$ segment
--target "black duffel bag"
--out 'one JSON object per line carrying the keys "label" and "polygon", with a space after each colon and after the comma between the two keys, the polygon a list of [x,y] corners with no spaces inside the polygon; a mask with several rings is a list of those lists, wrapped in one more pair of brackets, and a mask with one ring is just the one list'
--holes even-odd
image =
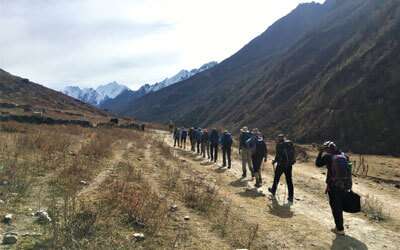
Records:
{"label": "black duffel bag", "polygon": [[346,192],[343,202],[343,211],[347,212],[348,213],[357,213],[361,211],[361,197],[357,194],[352,191],[348,191],[350,192]]}

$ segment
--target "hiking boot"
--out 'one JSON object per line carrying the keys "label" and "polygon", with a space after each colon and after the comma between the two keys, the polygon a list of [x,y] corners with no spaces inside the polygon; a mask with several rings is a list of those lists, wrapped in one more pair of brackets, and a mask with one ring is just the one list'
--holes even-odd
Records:
{"label": "hiking boot", "polygon": [[330,230],[332,231],[330,232],[337,234],[335,235],[344,236],[345,235],[345,231],[343,230],[338,230],[335,228],[334,228]]}
{"label": "hiking boot", "polygon": [[275,196],[275,192],[271,189],[273,188],[268,188],[268,191],[272,194],[270,195]]}
{"label": "hiking boot", "polygon": [[292,205],[294,201],[294,199],[292,198],[288,198],[288,203]]}
{"label": "hiking boot", "polygon": [[246,178],[247,177],[246,173],[243,173],[242,176],[242,178]]}

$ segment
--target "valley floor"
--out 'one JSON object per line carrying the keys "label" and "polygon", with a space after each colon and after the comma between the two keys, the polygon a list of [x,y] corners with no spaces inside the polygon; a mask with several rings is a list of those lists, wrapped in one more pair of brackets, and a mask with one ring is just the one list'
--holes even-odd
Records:
{"label": "valley floor", "polygon": [[[259,191],[253,188],[254,183],[249,178],[241,180],[241,164],[235,152],[231,171],[203,160],[200,156],[187,150],[173,147],[170,134],[162,131],[153,131],[145,133],[129,130],[111,129],[105,130],[59,128],[57,134],[66,136],[65,147],[48,149],[33,139],[30,146],[11,159],[6,158],[6,150],[17,150],[9,145],[17,136],[21,140],[29,134],[35,134],[28,128],[19,128],[12,133],[2,133],[1,165],[16,164],[21,168],[28,154],[36,153],[35,166],[30,166],[27,173],[15,171],[12,175],[11,168],[3,167],[0,171],[3,175],[0,181],[6,180],[8,184],[0,186],[0,214],[13,213],[15,220],[9,225],[1,224],[0,233],[15,232],[19,235],[17,244],[0,246],[6,249],[225,249],[397,249],[400,244],[400,196],[398,190],[393,185],[378,183],[368,179],[356,178],[354,190],[362,195],[370,209],[364,213],[354,215],[346,214],[345,221],[347,236],[337,237],[329,231],[333,224],[327,198],[324,194],[324,171],[314,167],[312,162],[299,163],[294,167],[295,201],[293,206],[286,204],[286,186],[283,178],[278,190],[277,199],[271,199],[265,190],[272,182],[272,166],[267,163],[263,170],[264,185]],[[31,213],[45,208],[53,220],[46,224],[39,223]],[[59,161],[45,164],[43,150],[50,152]],[[37,127],[38,131],[47,132],[54,129],[47,127]],[[26,183],[26,190],[18,188],[18,184]],[[43,142],[53,137],[42,137]],[[144,239],[140,236],[133,233],[143,233]],[[27,180],[29,174],[34,176]]]}

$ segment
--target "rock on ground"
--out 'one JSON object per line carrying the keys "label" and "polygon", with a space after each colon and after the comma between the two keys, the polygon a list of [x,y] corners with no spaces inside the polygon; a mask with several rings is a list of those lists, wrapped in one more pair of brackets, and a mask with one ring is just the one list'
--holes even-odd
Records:
{"label": "rock on ground", "polygon": [[3,244],[8,245],[15,244],[18,240],[17,234],[15,233],[6,233],[3,237]]}

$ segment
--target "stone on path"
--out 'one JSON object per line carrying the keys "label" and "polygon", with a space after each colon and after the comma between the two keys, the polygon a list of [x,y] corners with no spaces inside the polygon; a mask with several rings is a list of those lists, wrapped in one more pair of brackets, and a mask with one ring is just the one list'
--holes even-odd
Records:
{"label": "stone on path", "polygon": [[176,204],[172,204],[174,205],[171,205],[170,210],[172,212],[176,212],[178,210],[178,206]]}
{"label": "stone on path", "polygon": [[189,216],[185,216],[184,219],[185,221],[189,221],[190,219],[190,217]]}
{"label": "stone on path", "polygon": [[3,237],[3,244],[8,245],[15,244],[17,242],[18,238],[16,233],[14,233],[8,232],[10,233],[5,233],[5,235]]}
{"label": "stone on path", "polygon": [[37,217],[37,221],[42,224],[45,224],[51,222],[52,220],[48,214],[47,211],[43,210],[41,210],[37,211],[34,215]]}
{"label": "stone on path", "polygon": [[134,240],[137,241],[142,241],[146,238],[145,237],[143,233],[134,233],[133,236]]}
{"label": "stone on path", "polygon": [[11,224],[13,219],[13,215],[11,214],[6,214],[3,219],[3,222],[6,224]]}
{"label": "stone on path", "polygon": [[89,183],[87,181],[83,180],[81,180],[80,183],[82,185],[89,185]]}

